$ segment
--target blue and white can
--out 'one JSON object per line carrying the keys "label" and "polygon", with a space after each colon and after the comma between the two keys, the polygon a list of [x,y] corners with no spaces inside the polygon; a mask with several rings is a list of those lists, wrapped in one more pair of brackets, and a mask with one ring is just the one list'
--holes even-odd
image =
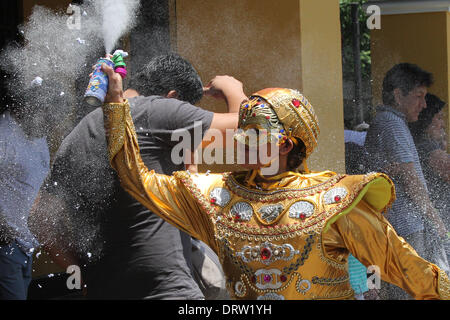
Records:
{"label": "blue and white can", "polygon": [[86,91],[84,96],[85,102],[94,107],[98,107],[103,104],[108,90],[108,76],[102,71],[101,67],[103,63],[104,63],[113,68],[116,66],[113,61],[109,59],[104,58],[99,60],[98,60],[93,73],[90,79],[89,84]]}

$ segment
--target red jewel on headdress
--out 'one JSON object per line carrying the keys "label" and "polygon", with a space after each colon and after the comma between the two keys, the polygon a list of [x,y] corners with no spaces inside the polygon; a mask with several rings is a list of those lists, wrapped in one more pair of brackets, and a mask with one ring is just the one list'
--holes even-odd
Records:
{"label": "red jewel on headdress", "polygon": [[293,105],[298,108],[300,106],[301,102],[297,99],[293,99],[292,102]]}
{"label": "red jewel on headdress", "polygon": [[266,119],[270,119],[270,116],[266,116]]}
{"label": "red jewel on headdress", "polygon": [[213,197],[213,198],[210,199],[210,202],[213,204],[215,204],[217,200],[217,199]]}
{"label": "red jewel on headdress", "polygon": [[334,197],[335,202],[337,202],[341,201],[341,197],[337,195]]}
{"label": "red jewel on headdress", "polygon": [[256,113],[253,113],[252,116],[255,117],[256,115]]}
{"label": "red jewel on headdress", "polygon": [[281,275],[280,278],[280,279],[282,282],[286,282],[287,281],[287,277],[285,275]]}
{"label": "red jewel on headdress", "polygon": [[307,216],[303,213],[302,213],[299,215],[300,219],[304,220],[306,217]]}
{"label": "red jewel on headdress", "polygon": [[266,260],[270,258],[271,257],[271,253],[270,249],[266,248],[262,248],[261,251],[261,258],[262,260]]}

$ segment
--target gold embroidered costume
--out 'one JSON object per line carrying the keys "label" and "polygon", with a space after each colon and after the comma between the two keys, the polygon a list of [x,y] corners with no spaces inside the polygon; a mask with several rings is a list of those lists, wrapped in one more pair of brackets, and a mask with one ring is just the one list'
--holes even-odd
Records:
{"label": "gold embroidered costume", "polygon": [[[261,182],[254,182],[254,187],[248,184],[249,174],[245,172],[218,174],[191,174],[187,172],[177,172],[172,176],[161,175],[148,170],[142,161],[129,109],[129,103],[109,104],[104,106],[105,123],[111,163],[118,173],[123,187],[150,210],[178,228],[205,242],[219,255],[227,280],[227,287],[232,297],[239,299],[351,299],[354,295],[350,285],[347,269],[347,258],[350,252],[366,266],[373,265],[378,266],[382,279],[401,287],[417,299],[450,299],[449,281],[445,273],[433,264],[421,258],[394,230],[382,214],[395,199],[394,185],[385,174],[374,173],[361,176],[340,175],[330,171],[304,174],[296,172],[286,172]],[[255,96],[263,98],[262,102],[276,105],[275,96],[280,102],[273,109],[283,124],[282,128],[270,123],[265,128],[276,128],[281,131],[277,139],[302,138],[309,155],[317,143],[318,128],[317,121],[311,106],[299,93],[272,89]],[[251,121],[253,127],[264,128],[264,119],[272,121],[272,114],[265,114],[259,123]],[[302,109],[289,117],[289,109],[282,104],[292,103],[294,108]],[[241,115],[252,116],[252,111],[242,110]],[[252,179],[258,181],[259,172],[253,172]],[[304,125],[298,125],[297,115]],[[277,96],[274,90],[278,90],[283,94]]]}

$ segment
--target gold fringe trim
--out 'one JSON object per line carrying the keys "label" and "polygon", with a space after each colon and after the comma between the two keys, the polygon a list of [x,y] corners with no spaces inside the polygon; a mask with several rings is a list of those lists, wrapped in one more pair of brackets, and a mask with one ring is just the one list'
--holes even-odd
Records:
{"label": "gold fringe trim", "polygon": [[450,281],[447,275],[443,270],[439,270],[439,276],[438,287],[438,291],[442,300],[450,300]]}

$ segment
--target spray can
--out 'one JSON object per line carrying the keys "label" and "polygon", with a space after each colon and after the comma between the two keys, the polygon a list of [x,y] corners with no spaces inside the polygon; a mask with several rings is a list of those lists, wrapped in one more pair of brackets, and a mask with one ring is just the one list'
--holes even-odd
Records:
{"label": "spray can", "polygon": [[89,84],[86,91],[84,96],[85,102],[94,107],[98,107],[103,104],[108,90],[108,76],[102,71],[101,67],[103,63],[104,63],[111,67],[124,78],[127,74],[126,65],[123,59],[129,55],[121,50],[116,50],[111,59],[107,58],[103,58],[98,60],[95,66],[94,71],[90,79]]}

